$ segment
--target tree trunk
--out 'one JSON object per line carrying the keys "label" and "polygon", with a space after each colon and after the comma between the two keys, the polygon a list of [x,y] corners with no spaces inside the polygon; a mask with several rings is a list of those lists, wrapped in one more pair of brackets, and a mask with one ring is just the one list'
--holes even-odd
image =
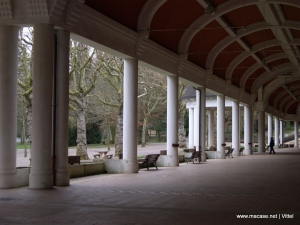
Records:
{"label": "tree trunk", "polygon": [[186,148],[186,139],[184,129],[184,118],[185,110],[181,110],[183,111],[179,112],[178,117],[178,133],[179,147],[182,148]]}
{"label": "tree trunk", "polygon": [[106,137],[107,142],[107,146],[108,150],[110,150],[110,146],[111,136],[110,126],[108,123],[107,127],[106,132],[107,139]]}
{"label": "tree trunk", "polygon": [[116,131],[115,138],[115,156],[118,156],[123,153],[123,107],[120,107],[119,113],[117,119]]}
{"label": "tree trunk", "polygon": [[27,114],[26,116],[27,118],[26,117],[27,121],[27,125],[28,139],[31,144],[32,125],[32,106],[30,105],[31,106],[27,106],[26,113]]}
{"label": "tree trunk", "polygon": [[149,117],[145,116],[143,121],[142,136],[142,140],[141,147],[145,147],[146,143],[146,132],[147,128],[146,130],[147,122],[147,118]]}
{"label": "tree trunk", "polygon": [[24,116],[22,119],[22,133],[21,135],[23,140],[24,148],[24,157],[27,157],[27,153],[26,138],[26,122]]}
{"label": "tree trunk", "polygon": [[87,148],[86,129],[85,115],[86,105],[86,101],[85,97],[81,97],[81,99],[79,99],[81,103],[81,107],[77,112],[77,137],[76,141],[77,145],[76,155],[79,156],[80,156],[80,158],[84,160],[89,159],[87,152]]}
{"label": "tree trunk", "polygon": [[[31,159],[31,148],[32,144],[31,142],[32,142],[31,138],[32,130],[32,105],[28,105],[30,106],[27,106],[26,111],[27,115],[26,116],[27,124],[28,140],[30,144],[30,148],[29,153],[30,151],[30,155],[29,159]],[[31,160],[30,161],[30,167],[31,165]],[[26,143],[26,139],[25,137],[25,141]]]}

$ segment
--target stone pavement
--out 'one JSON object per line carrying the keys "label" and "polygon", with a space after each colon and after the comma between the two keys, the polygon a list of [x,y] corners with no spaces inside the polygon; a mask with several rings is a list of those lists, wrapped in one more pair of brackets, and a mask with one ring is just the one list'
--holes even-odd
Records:
{"label": "stone pavement", "polygon": [[[104,225],[108,224],[123,225],[159,225],[170,224],[174,225],[239,224],[300,224],[300,149],[282,149],[276,151],[276,155],[270,155],[265,153],[239,157],[231,159],[213,159],[201,164],[189,164],[183,163],[178,167],[173,168],[167,167],[149,171],[142,169],[136,174],[108,174],[72,179],[70,187],[59,187],[49,190],[31,190],[26,187],[14,189],[0,190],[0,224],[78,224],[82,225],[89,224]],[[273,216],[278,218],[250,219],[238,219],[237,215]],[[282,218],[282,214],[291,214],[294,218]]]}

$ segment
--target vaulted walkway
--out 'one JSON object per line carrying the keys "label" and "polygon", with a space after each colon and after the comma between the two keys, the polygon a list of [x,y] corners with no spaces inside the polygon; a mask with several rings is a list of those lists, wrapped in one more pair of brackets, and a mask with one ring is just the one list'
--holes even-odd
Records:
{"label": "vaulted walkway", "polygon": [[[128,224],[158,225],[167,224],[177,225],[219,224],[300,224],[300,181],[299,177],[300,165],[300,149],[282,149],[276,151],[275,156],[265,153],[239,157],[231,159],[219,159],[209,160],[205,163],[197,164],[187,164],[183,163],[178,167],[165,167],[150,171],[143,169],[137,174],[120,174],[114,175],[110,174],[73,179],[70,186],[46,190],[31,190],[25,187],[20,188],[0,190],[0,224],[100,224],[115,224],[119,225]],[[278,219],[237,219],[236,216],[241,214],[248,215],[276,215]],[[287,219],[279,218],[279,214],[293,214],[295,218]]]}

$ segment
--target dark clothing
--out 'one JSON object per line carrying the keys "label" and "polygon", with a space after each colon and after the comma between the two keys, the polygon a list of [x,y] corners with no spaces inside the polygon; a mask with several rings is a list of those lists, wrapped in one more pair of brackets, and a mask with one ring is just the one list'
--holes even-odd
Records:
{"label": "dark clothing", "polygon": [[272,154],[272,151],[274,155],[275,153],[273,146],[274,148],[274,141],[272,137],[269,145],[270,147],[270,153],[268,154]]}

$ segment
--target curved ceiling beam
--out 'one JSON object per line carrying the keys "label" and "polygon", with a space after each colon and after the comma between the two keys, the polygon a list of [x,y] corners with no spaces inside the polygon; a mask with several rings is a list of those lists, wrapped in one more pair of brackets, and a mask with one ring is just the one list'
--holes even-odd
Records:
{"label": "curved ceiling beam", "polygon": [[[291,102],[287,101],[288,102],[284,110],[283,110],[287,115],[287,112],[290,106],[296,102],[294,101],[296,100],[292,99],[289,101]],[[298,104],[299,106],[299,101]]]}
{"label": "curved ceiling beam", "polygon": [[297,108],[296,113],[299,114],[300,112],[300,103]]}
{"label": "curved ceiling beam", "polygon": [[[239,55],[229,64],[227,69],[226,72],[225,80],[230,80],[234,71],[236,68],[242,61],[250,56],[255,53],[249,52],[244,52]],[[258,62],[257,62],[247,69],[240,79],[240,87],[245,87],[245,83],[246,83],[249,76],[258,68],[257,65],[262,65]],[[267,63],[279,59],[285,58],[287,57],[285,53],[279,53],[268,57],[265,59]],[[254,67],[254,68],[251,67],[255,66]]]}
{"label": "curved ceiling beam", "polygon": [[[218,18],[227,13],[236,9],[247,6],[257,4],[261,4],[261,0],[247,0],[243,1],[239,0],[234,0],[230,1],[227,1],[216,8],[216,12],[213,14],[205,14],[201,16],[192,23],[184,33],[181,38],[179,44],[178,49],[178,53],[181,54],[187,53],[189,49],[190,44],[195,35],[203,28],[208,24],[214,20],[218,19]],[[289,5],[296,7],[299,7],[299,4],[298,0],[268,0],[268,3],[282,4]]]}
{"label": "curved ceiling beam", "polygon": [[286,108],[283,108],[286,103],[290,101],[291,101],[295,100],[289,95],[288,96],[284,98],[280,104],[279,108],[282,112],[286,113]]}
{"label": "curved ceiling beam", "polygon": [[288,43],[291,45],[300,45],[300,38],[296,38]]}
{"label": "curved ceiling beam", "polygon": [[[275,107],[277,106],[279,99],[283,97],[283,96],[287,94],[286,92],[281,92],[283,93],[278,94],[275,98],[273,102]],[[300,84],[296,85],[292,87],[296,89],[299,88],[300,88]]]}
{"label": "curved ceiling beam", "polygon": [[157,11],[167,0],[148,0],[144,5],[139,15],[137,25],[137,30],[140,31],[146,31],[150,29],[150,27],[153,17]]}
{"label": "curved ceiling beam", "polygon": [[[248,78],[250,77],[253,72],[263,66],[261,65],[263,64],[256,62],[258,63],[253,64],[250,68],[246,70],[244,74],[242,76],[240,80],[240,87],[243,88],[244,88]],[[285,53],[278,53],[280,54],[273,55],[269,57],[266,58],[266,63],[268,63],[277,59],[284,58],[286,57]]]}
{"label": "curved ceiling beam", "polygon": [[283,97],[283,96],[287,94],[285,91],[283,92],[282,92],[276,96],[273,102],[273,106],[276,108],[278,104],[279,99]]}
{"label": "curved ceiling beam", "polygon": [[259,2],[258,0],[249,0],[245,1],[245,5],[244,6],[244,1],[236,0],[232,0],[234,1],[228,1],[224,3],[217,7],[214,14],[205,14],[201,16],[192,23],[184,33],[181,38],[179,43],[178,50],[179,53],[187,53],[189,48],[189,46],[194,36],[203,28],[208,24],[223,15],[235,9],[250,5],[253,5]]}
{"label": "curved ceiling beam", "polygon": [[208,55],[205,63],[205,67],[209,69],[213,67],[215,60],[220,52],[232,43],[249,34],[262,30],[267,29],[265,28],[269,26],[267,25],[271,25],[265,22],[261,22],[253,24],[249,26],[248,25],[246,30],[239,30],[239,31],[236,36],[232,36],[228,35],[214,46]]}
{"label": "curved ceiling beam", "polygon": [[280,77],[274,80],[264,87],[264,98],[263,102],[269,102],[269,99],[270,97],[273,93],[275,91],[281,86],[293,81],[293,80],[297,80],[300,78],[294,78],[292,77],[289,79],[282,77]]}
{"label": "curved ceiling beam", "polygon": [[[208,55],[206,61],[205,65],[207,69],[213,68],[213,67],[215,60],[220,52],[232,43],[239,40],[241,41],[240,38],[249,34],[262,30],[266,29],[266,27],[270,29],[272,28],[272,26],[268,27],[268,25],[272,25],[265,22],[261,22],[249,25],[245,31],[241,29],[239,30],[238,31],[236,36],[232,36],[228,35],[213,47],[213,48]],[[282,28],[288,28],[293,29],[300,30],[300,23],[296,21],[290,21],[293,23],[286,23],[279,26]],[[257,62],[261,62],[261,59],[257,56],[252,53],[253,57]],[[245,51],[249,51],[251,49],[245,49],[245,43],[241,46],[244,47]],[[277,45],[282,44],[281,42],[277,40]],[[266,46],[263,47],[266,48]],[[268,41],[264,42],[265,43]]]}
{"label": "curved ceiling beam", "polygon": [[[277,106],[279,99],[283,97],[284,95],[289,94],[289,93],[285,91],[285,92],[280,93],[277,97],[276,95],[276,98],[274,100],[274,104],[273,104],[275,108]],[[298,92],[295,92],[295,94],[300,94],[300,91],[296,91]],[[300,88],[300,85],[299,85],[295,86],[295,87],[299,86]]]}
{"label": "curved ceiling beam", "polygon": [[260,77],[256,79],[252,86],[251,91],[251,93],[256,93],[263,85],[265,83],[277,76],[284,75],[285,73],[294,72],[298,72],[297,67],[296,67],[291,63],[286,63],[281,65],[280,64],[280,68],[269,73],[270,72],[267,72],[263,73]]}

